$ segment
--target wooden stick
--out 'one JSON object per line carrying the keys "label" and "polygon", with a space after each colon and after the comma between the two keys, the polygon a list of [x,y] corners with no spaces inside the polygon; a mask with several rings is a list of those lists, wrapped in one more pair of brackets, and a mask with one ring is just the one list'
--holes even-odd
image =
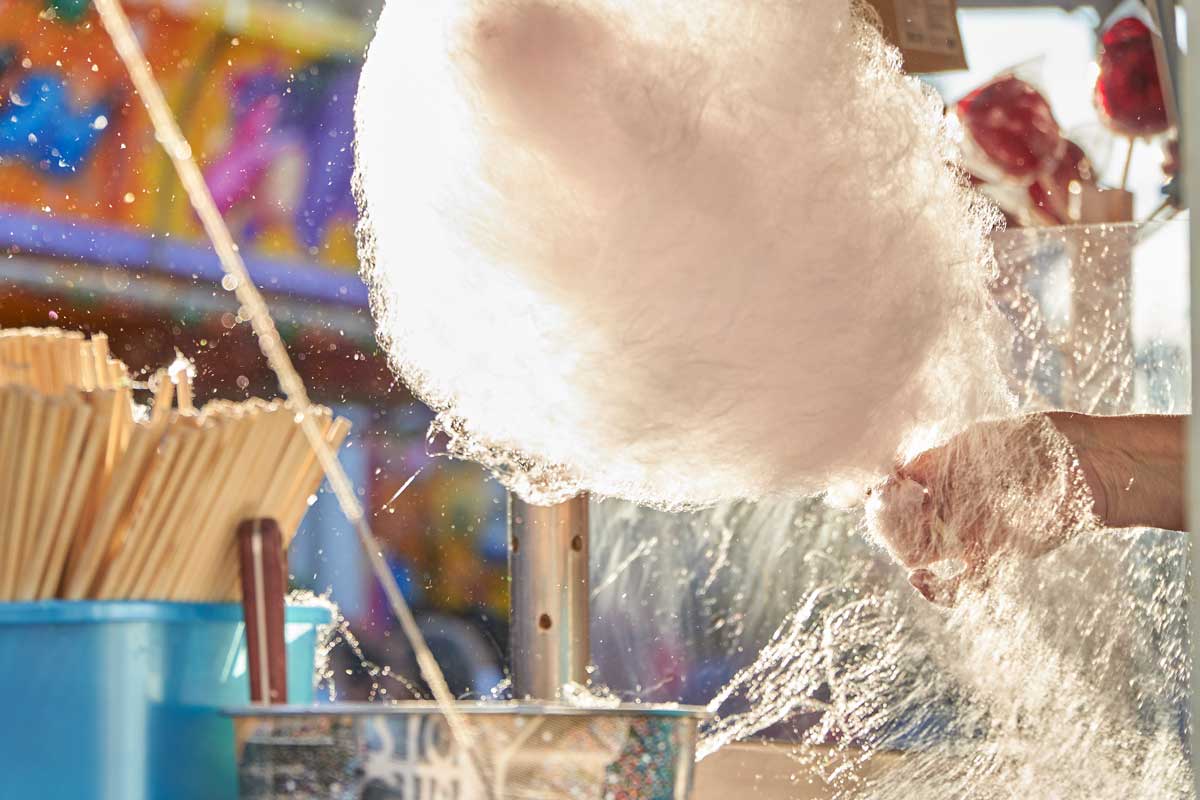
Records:
{"label": "wooden stick", "polygon": [[187,554],[181,552],[183,539],[179,532],[189,514],[198,512],[198,502],[211,500],[211,492],[206,491],[203,480],[211,469],[215,460],[221,457],[219,436],[213,436],[211,429],[198,429],[187,444],[188,453],[181,456],[169,499],[165,498],[153,521],[148,523],[146,533],[148,547],[140,568],[132,567],[119,589],[127,597],[169,599],[164,589],[158,588],[166,583],[165,574],[178,563],[186,561]]}
{"label": "wooden stick", "polygon": [[29,394],[25,427],[20,442],[16,470],[16,485],[12,503],[9,507],[11,516],[5,539],[5,560],[0,563],[0,599],[11,599],[15,596],[17,572],[20,561],[20,544],[26,533],[25,528],[28,523],[33,467],[42,431],[45,405],[37,395]]}
{"label": "wooden stick", "polygon": [[[313,453],[293,413],[288,439],[281,457],[269,468],[270,474],[267,488],[258,504],[256,518],[273,519],[278,528],[278,514],[286,505],[286,498],[296,491],[303,481],[308,459],[313,458]],[[236,598],[240,587],[236,580],[229,580],[224,590],[215,596],[221,599]],[[327,431],[329,413],[327,409],[313,408],[310,413],[314,413],[323,432]]]}
{"label": "wooden stick", "polygon": [[[325,475],[312,450],[308,448],[309,459],[305,460],[302,474],[294,489],[281,504],[281,513],[286,515],[288,528],[281,528],[284,538],[284,547],[285,553],[295,536],[302,520],[309,508],[309,499],[319,488],[325,479]],[[338,417],[326,426],[323,437],[334,452],[338,450],[351,429],[350,421]],[[236,599],[235,592],[237,586],[228,586],[221,599]]]}
{"label": "wooden stick", "polygon": [[93,414],[91,406],[77,400],[71,403],[71,415],[58,464],[58,475],[47,497],[47,510],[37,536],[35,545],[18,583],[16,600],[33,600],[38,598],[41,584],[44,579],[58,536],[62,521],[68,511],[71,490],[80,477],[81,460]]}
{"label": "wooden stick", "polygon": [[100,388],[96,367],[94,347],[90,341],[86,341],[79,344],[79,357],[81,376],[81,388],[85,391],[91,392]]}
{"label": "wooden stick", "polygon": [[218,438],[208,440],[211,450],[211,458],[196,461],[199,474],[193,481],[194,490],[171,519],[175,523],[164,527],[162,534],[168,541],[166,545],[168,556],[160,572],[139,576],[135,596],[159,598],[174,598],[175,589],[191,565],[195,563],[195,553],[202,543],[194,528],[186,529],[185,522],[209,519],[224,506],[230,482],[225,479],[234,463],[239,459],[241,451],[252,444],[247,434],[249,423],[246,418],[230,418],[215,428]]}
{"label": "wooden stick", "polygon": [[93,354],[92,359],[96,377],[97,387],[103,389],[112,389],[116,387],[111,384],[111,376],[108,370],[109,352],[108,340],[106,334],[100,333],[92,336],[90,340]]}
{"label": "wooden stick", "polygon": [[46,382],[44,392],[51,396],[58,396],[62,394],[66,387],[65,365],[61,362],[61,352],[62,332],[56,329],[43,331],[40,340],[42,365]]}
{"label": "wooden stick", "polygon": [[63,579],[68,556],[76,544],[83,544],[90,527],[89,511],[99,503],[99,486],[104,468],[103,460],[109,437],[109,428],[113,416],[112,407],[116,400],[115,393],[108,391],[97,391],[86,396],[91,410],[91,421],[70,492],[50,548],[50,554],[37,594],[38,600],[56,596]]}
{"label": "wooden stick", "polygon": [[69,331],[64,334],[64,341],[63,345],[65,362],[68,368],[68,382],[70,387],[76,390],[84,390],[81,359],[82,348],[86,345],[82,333],[75,331]]}
{"label": "wooden stick", "polygon": [[20,340],[25,334],[20,330],[10,330],[2,344],[4,353],[3,359],[5,366],[5,380],[7,384],[15,386],[25,386],[28,380],[20,362],[21,344]]}
{"label": "wooden stick", "polygon": [[[208,599],[237,594],[238,544],[233,532],[239,519],[282,513],[292,536],[323,476],[291,408],[280,403],[211,401],[197,415],[191,383],[191,364],[180,356],[165,373],[157,372],[149,415],[135,418],[131,381],[125,365],[111,355],[107,338],[51,329],[0,330],[0,510],[0,598],[164,597],[174,599]],[[327,409],[311,408],[327,440],[340,444],[348,429],[344,420],[332,421]],[[180,413],[171,412],[172,399],[178,402]]]}
{"label": "wooden stick", "polygon": [[146,467],[161,438],[161,426],[147,426],[133,431],[128,448],[117,465],[94,525],[77,558],[68,564],[62,595],[67,599],[81,599],[87,596],[113,543],[112,538],[144,478]]}
{"label": "wooden stick", "polygon": [[151,568],[150,557],[156,545],[164,540],[163,525],[181,491],[188,488],[180,486],[191,467],[197,446],[202,440],[202,434],[192,426],[179,425],[163,443],[165,462],[160,469],[160,486],[158,491],[148,495],[131,526],[127,545],[118,556],[111,569],[107,572],[99,590],[100,596],[131,597],[137,575]]}
{"label": "wooden stick", "polygon": [[174,383],[165,369],[158,369],[151,380],[153,395],[151,407],[151,424],[163,423],[170,416],[174,394]]}
{"label": "wooden stick", "polygon": [[37,539],[49,510],[47,506],[52,474],[61,470],[60,459],[68,426],[73,415],[73,405],[65,399],[54,398],[50,400],[40,399],[44,409],[44,417],[41,441],[37,443],[34,462],[31,466],[33,473],[30,489],[28,512],[24,530],[17,532],[16,550],[19,566],[13,589],[15,595],[24,573],[28,570]]}
{"label": "wooden stick", "polygon": [[195,413],[192,377],[194,370],[194,365],[177,350],[176,360],[170,365],[169,369],[171,380],[176,386],[179,407],[181,412],[189,415]]}
{"label": "wooden stick", "polygon": [[179,436],[168,431],[148,460],[141,485],[127,505],[127,511],[110,537],[109,548],[88,592],[90,597],[101,599],[115,596],[113,589],[143,546],[146,519],[153,513],[164,492],[181,444]]}
{"label": "wooden stick", "polygon": [[10,377],[9,354],[12,339],[16,333],[10,329],[6,329],[0,328],[0,386],[5,386],[9,384],[11,379]]}
{"label": "wooden stick", "polygon": [[15,523],[13,510],[17,502],[19,478],[18,466],[21,454],[21,440],[30,406],[29,394],[25,389],[12,386],[5,390],[7,396],[5,416],[0,434],[0,509],[4,509],[4,513],[0,514],[0,565],[16,558],[12,550],[15,534],[13,527]]}
{"label": "wooden stick", "polygon": [[31,330],[28,336],[22,339],[23,354],[22,359],[28,366],[30,378],[29,386],[36,392],[43,395],[49,393],[49,382],[47,372],[47,364],[42,352],[44,340],[42,332],[35,330]]}
{"label": "wooden stick", "polygon": [[182,589],[183,596],[194,599],[225,599],[230,584],[228,571],[237,564],[236,527],[242,519],[251,518],[265,492],[271,477],[272,466],[285,446],[291,430],[293,414],[277,402],[269,405],[258,419],[259,430],[255,432],[261,444],[249,453],[249,457],[235,467],[236,491],[227,513],[214,518],[201,534],[209,544],[205,551],[205,560],[191,574]]}
{"label": "wooden stick", "polygon": [[211,515],[199,529],[200,554],[194,566],[178,586],[179,597],[189,599],[221,598],[227,589],[229,575],[224,571],[237,562],[235,530],[240,521],[251,516],[269,478],[270,464],[277,456],[289,432],[290,414],[278,404],[274,404],[251,416],[252,426],[247,439],[255,444],[243,451],[244,455],[224,477],[228,490],[225,503],[218,513]]}
{"label": "wooden stick", "polygon": [[[109,388],[96,393],[105,399],[104,405],[107,416],[102,425],[105,436],[102,460],[94,474],[87,501],[81,512],[79,527],[72,538],[66,562],[66,568],[78,561],[87,542],[109,486],[113,478],[119,458],[126,448],[122,429],[124,417],[129,414],[126,393],[118,389]],[[105,376],[110,374],[106,366],[103,371]],[[107,385],[110,381],[105,377],[102,384]]]}
{"label": "wooden stick", "polygon": [[[101,552],[101,561],[94,571],[87,589],[88,596],[93,596],[116,556],[123,548],[135,515],[143,503],[147,492],[160,492],[163,475],[159,474],[163,461],[163,441],[170,427],[171,420],[169,396],[173,393],[168,380],[167,385],[161,388],[155,399],[158,403],[148,422],[142,425],[135,425],[131,413],[129,420],[134,437],[140,437],[144,443],[144,451],[134,453],[132,447],[124,453],[124,460],[137,459],[141,463],[135,463],[136,471],[131,490],[117,513],[114,524],[104,533],[109,543]],[[126,374],[121,380],[128,386],[129,380]]]}
{"label": "wooden stick", "polygon": [[1136,137],[1130,136],[1128,139],[1128,147],[1121,177],[1120,189],[1124,190],[1127,186],[1136,141]]}
{"label": "wooden stick", "polygon": [[[278,519],[278,514],[285,500],[292,492],[303,477],[307,457],[311,455],[312,451],[298,422],[293,422],[287,443],[277,462],[272,467],[267,489],[260,501],[255,516],[261,518]],[[318,423],[324,433],[328,424],[318,415]]]}

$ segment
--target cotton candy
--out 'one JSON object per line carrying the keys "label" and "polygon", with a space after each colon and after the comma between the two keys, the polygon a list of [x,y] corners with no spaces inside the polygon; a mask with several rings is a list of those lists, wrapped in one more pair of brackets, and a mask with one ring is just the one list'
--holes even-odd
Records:
{"label": "cotton candy", "polygon": [[480,461],[528,501],[555,502],[582,490],[672,509],[735,499],[803,495],[872,484],[911,451],[1006,405],[996,374],[993,334],[998,321],[985,289],[993,267],[987,240],[996,216],[965,184],[955,165],[954,134],[935,95],[899,69],[899,56],[851,3],[834,0],[445,0],[428,3],[394,0],[383,11],[363,71],[356,109],[356,190],[361,214],[360,250],[381,342],[409,388],[434,409],[451,453]]}

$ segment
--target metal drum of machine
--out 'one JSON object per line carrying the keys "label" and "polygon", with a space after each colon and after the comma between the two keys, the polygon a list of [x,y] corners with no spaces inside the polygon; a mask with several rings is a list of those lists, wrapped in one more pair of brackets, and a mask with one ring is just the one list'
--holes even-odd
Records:
{"label": "metal drum of machine", "polygon": [[469,754],[455,741],[445,718],[433,703],[404,703],[393,706],[343,705],[328,708],[267,707],[234,712],[241,799],[246,800],[286,797],[296,800],[435,800],[483,798],[578,798],[622,800],[685,800],[691,791],[697,727],[705,711],[690,707],[626,705],[603,708],[579,708],[558,704],[512,703],[460,704],[457,709],[474,742]]}

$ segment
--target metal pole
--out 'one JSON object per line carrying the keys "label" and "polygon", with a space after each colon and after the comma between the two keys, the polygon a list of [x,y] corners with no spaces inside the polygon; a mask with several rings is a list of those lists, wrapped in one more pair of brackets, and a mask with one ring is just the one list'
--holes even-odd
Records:
{"label": "metal pole", "polygon": [[[1161,35],[1154,38],[1157,65],[1169,122],[1175,126],[1181,155],[1187,145],[1185,135],[1189,130],[1181,113],[1185,88],[1181,79],[1185,68],[1184,59],[1179,47],[1175,12],[1176,0],[1150,0],[1147,7]],[[1164,190],[1174,208],[1184,208],[1186,202],[1183,196],[1183,176],[1178,174],[1170,179]]]}
{"label": "metal pole", "polygon": [[[1200,426],[1189,424],[1188,437],[1188,486],[1187,525],[1190,532],[1191,585],[1189,589],[1189,640],[1191,673],[1190,686],[1190,755],[1195,796],[1200,797],[1200,548],[1196,541],[1200,504]],[[1200,0],[1191,0],[1186,4],[1188,33],[1188,57],[1180,73],[1184,128],[1189,135],[1183,136],[1183,173],[1185,177],[1184,199],[1200,196],[1200,139],[1194,132],[1200,129],[1200,71],[1197,67],[1200,42]],[[1192,211],[1189,223],[1190,255],[1190,293],[1192,398],[1200,397],[1200,322],[1196,319],[1200,310],[1200,215]]]}
{"label": "metal pole", "polygon": [[558,700],[566,683],[586,683],[589,654],[588,501],[586,494],[549,507],[533,506],[509,494],[510,645],[513,694],[516,699]]}

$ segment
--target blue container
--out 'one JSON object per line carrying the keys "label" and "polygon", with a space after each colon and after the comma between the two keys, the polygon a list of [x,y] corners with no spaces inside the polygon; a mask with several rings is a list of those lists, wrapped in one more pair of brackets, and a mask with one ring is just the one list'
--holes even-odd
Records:
{"label": "blue container", "polygon": [[[219,710],[250,702],[241,605],[122,601],[50,602],[0,604],[0,797],[48,800],[237,800],[237,783],[232,724]],[[326,608],[289,606],[286,615],[289,701],[300,705],[313,703],[313,676],[318,627],[331,621]]]}

